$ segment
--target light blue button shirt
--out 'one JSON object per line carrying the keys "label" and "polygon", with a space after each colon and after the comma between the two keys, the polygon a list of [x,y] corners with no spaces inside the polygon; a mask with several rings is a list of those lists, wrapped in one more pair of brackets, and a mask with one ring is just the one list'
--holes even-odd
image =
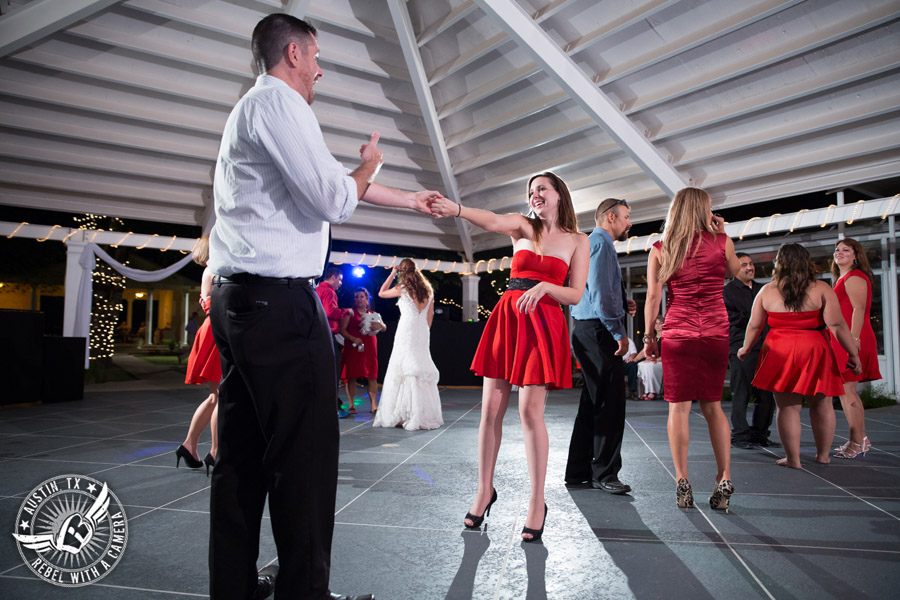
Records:
{"label": "light blue button shirt", "polygon": [[623,303],[621,271],[612,237],[607,231],[601,228],[595,228],[589,236],[590,246],[590,261],[589,272],[584,293],[579,303],[572,308],[571,313],[575,320],[599,319],[616,340],[620,340],[627,335],[625,324],[625,308]]}

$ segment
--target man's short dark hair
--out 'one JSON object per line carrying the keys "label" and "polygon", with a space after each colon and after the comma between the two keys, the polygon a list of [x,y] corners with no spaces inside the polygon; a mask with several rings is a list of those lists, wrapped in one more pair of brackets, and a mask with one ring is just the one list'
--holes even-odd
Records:
{"label": "man's short dark hair", "polygon": [[[629,206],[626,201],[622,199],[610,198],[606,198],[600,203],[595,211],[595,221],[600,219],[601,215],[611,210],[620,205],[627,207]],[[616,210],[616,216],[618,216],[618,212]]]}
{"label": "man's short dark hair", "polygon": [[750,255],[748,253],[744,252],[736,252],[736,254],[735,254],[738,259],[740,259],[744,257],[750,257]]}
{"label": "man's short dark hair", "polygon": [[311,36],[317,35],[317,29],[307,22],[287,14],[275,13],[263,18],[255,27],[252,35],[251,48],[255,63],[260,74],[266,73],[281,61],[284,49],[289,43],[294,42],[298,43],[304,51]]}
{"label": "man's short dark hair", "polygon": [[339,268],[335,267],[331,267],[326,269],[321,277],[321,281],[327,281],[331,279],[336,276],[341,275],[342,277],[342,272]]}

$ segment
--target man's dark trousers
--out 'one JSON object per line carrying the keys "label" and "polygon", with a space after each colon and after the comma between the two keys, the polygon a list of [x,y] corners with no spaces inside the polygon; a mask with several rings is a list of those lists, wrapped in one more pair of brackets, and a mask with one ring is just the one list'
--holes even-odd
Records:
{"label": "man's dark trousers", "polygon": [[[769,438],[769,431],[775,410],[774,397],[772,393],[752,386],[752,380],[754,376],[759,356],[759,351],[748,353],[743,360],[738,359],[736,354],[730,354],[729,360],[730,372],[730,387],[732,399],[731,415],[732,429],[732,441],[747,441],[753,443],[763,442]],[[756,399],[756,403],[752,419],[752,425],[748,424],[746,414],[751,392],[751,388]]]}
{"label": "man's dark trousers", "polygon": [[599,319],[574,320],[572,339],[574,354],[580,365],[584,376],[584,383],[571,439],[565,477],[566,482],[577,483],[585,481],[606,482],[616,480],[622,463],[620,454],[625,422],[625,406],[624,367],[623,358],[614,355],[619,346]]}
{"label": "man's dark trousers", "polygon": [[337,478],[339,432],[334,405],[336,378],[330,331],[322,306],[312,286],[305,280],[292,280],[289,284],[260,283],[258,279],[234,277],[244,283],[215,283],[212,294],[211,313],[213,334],[221,355],[223,376],[220,386],[219,411],[219,450],[212,480],[210,550],[211,599],[249,599],[256,585],[260,524],[267,495],[280,568],[275,585],[284,598],[327,598],[328,590]]}

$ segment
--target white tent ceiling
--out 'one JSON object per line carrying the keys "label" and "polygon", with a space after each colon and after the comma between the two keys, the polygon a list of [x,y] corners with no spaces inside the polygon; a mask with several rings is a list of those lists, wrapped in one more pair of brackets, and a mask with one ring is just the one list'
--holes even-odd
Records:
{"label": "white tent ceiling", "polygon": [[[896,177],[900,172],[900,4],[895,0],[257,0],[2,0],[0,20],[0,204],[200,225],[209,221],[212,175],[221,130],[232,105],[254,82],[248,42],[254,25],[268,12],[292,12],[318,26],[324,78],[317,84],[314,108],[331,151],[350,168],[358,164],[358,146],[378,129],[387,160],[378,181],[399,188],[437,188],[471,206],[504,212],[523,210],[526,177],[540,170],[553,169],[570,184],[582,227],[589,228],[597,202],[608,195],[629,199],[636,223],[663,217],[671,191],[687,183],[708,188],[718,206],[740,205]],[[349,222],[335,228],[335,238],[472,252],[507,245],[509,240],[453,222],[362,205]]]}

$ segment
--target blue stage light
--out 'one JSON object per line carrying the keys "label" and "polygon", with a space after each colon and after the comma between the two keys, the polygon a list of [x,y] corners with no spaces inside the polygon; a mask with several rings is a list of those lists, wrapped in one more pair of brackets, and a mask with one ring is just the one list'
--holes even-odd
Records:
{"label": "blue stage light", "polygon": [[356,278],[361,278],[365,275],[366,271],[365,267],[359,266],[355,266],[352,270],[352,275]]}

